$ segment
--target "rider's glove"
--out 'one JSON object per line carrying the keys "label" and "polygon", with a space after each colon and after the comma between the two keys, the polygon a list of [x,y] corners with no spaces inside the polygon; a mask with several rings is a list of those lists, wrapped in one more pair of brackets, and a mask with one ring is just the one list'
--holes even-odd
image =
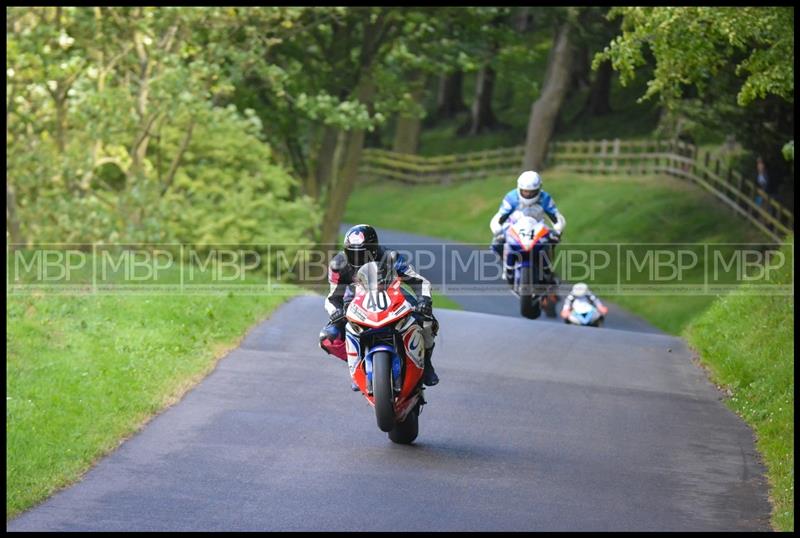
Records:
{"label": "rider's glove", "polygon": [[345,317],[345,311],[342,309],[338,309],[333,313],[331,314],[330,319],[330,323],[335,325],[336,324],[340,323]]}
{"label": "rider's glove", "polygon": [[422,297],[418,302],[416,308],[416,312],[426,317],[432,317],[432,302],[430,298],[426,297]]}
{"label": "rider's glove", "polygon": [[549,240],[554,243],[558,243],[560,240],[560,232],[559,232],[555,230],[551,230],[549,236]]}

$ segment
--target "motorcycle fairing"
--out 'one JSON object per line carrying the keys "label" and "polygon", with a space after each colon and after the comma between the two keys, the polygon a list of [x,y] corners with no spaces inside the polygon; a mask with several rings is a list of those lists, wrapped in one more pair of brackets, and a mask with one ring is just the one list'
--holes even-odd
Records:
{"label": "motorcycle fairing", "polygon": [[347,319],[351,321],[368,327],[377,328],[393,323],[405,315],[411,310],[411,306],[400,288],[401,283],[400,279],[395,279],[393,283],[383,291],[366,292],[360,289],[347,309]]}

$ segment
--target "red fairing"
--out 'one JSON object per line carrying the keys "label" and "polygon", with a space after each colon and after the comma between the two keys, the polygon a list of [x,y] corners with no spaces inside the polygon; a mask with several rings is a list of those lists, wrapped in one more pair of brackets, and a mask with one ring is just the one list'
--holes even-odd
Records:
{"label": "red fairing", "polygon": [[371,294],[358,290],[347,312],[347,319],[358,324],[373,328],[380,327],[397,321],[409,313],[411,308],[400,288],[401,283],[400,279],[396,279],[385,291],[378,294]]}
{"label": "red fairing", "polygon": [[[364,329],[378,328],[395,324],[399,327],[402,320],[413,313],[413,307],[401,290],[401,280],[397,277],[385,291],[368,293],[359,287],[347,310],[348,334],[353,334],[352,326],[358,326]],[[420,383],[423,375],[424,337],[418,325],[405,325],[402,334],[402,348],[395,350],[405,364],[401,390],[394,397],[392,403],[394,408],[396,421],[403,421],[420,401],[421,397]],[[367,392],[367,380],[364,357],[356,354],[355,348],[351,347],[349,351],[349,363],[352,380],[360,389],[370,406],[375,407],[375,397]]]}

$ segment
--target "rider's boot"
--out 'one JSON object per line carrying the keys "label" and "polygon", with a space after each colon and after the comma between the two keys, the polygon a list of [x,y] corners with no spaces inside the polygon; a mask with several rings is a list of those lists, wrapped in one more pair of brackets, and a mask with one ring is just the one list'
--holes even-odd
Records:
{"label": "rider's boot", "polygon": [[424,363],[423,384],[426,386],[433,386],[439,383],[439,379],[437,374],[436,374],[433,366],[431,360],[434,345],[430,348],[425,350]]}

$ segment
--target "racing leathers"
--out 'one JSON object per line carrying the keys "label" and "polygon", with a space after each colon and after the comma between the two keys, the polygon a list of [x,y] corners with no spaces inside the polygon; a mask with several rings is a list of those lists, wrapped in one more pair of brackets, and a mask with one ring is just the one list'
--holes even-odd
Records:
{"label": "racing leathers", "polygon": [[[348,305],[355,295],[353,281],[358,270],[349,264],[344,253],[340,252],[330,261],[328,269],[329,293],[324,302],[325,309],[330,316],[330,320],[320,333],[320,347],[327,352],[343,360],[347,360],[344,341],[345,313]],[[422,326],[425,350],[425,365],[424,384],[428,386],[436,385],[438,378],[431,362],[432,352],[435,345],[435,338],[438,332],[438,323],[432,313],[431,285],[427,279],[415,271],[412,265],[407,262],[401,254],[397,253],[394,268],[403,283],[411,287],[416,297],[407,297],[416,307],[415,315]],[[389,250],[378,246],[377,260],[384,260]]]}

